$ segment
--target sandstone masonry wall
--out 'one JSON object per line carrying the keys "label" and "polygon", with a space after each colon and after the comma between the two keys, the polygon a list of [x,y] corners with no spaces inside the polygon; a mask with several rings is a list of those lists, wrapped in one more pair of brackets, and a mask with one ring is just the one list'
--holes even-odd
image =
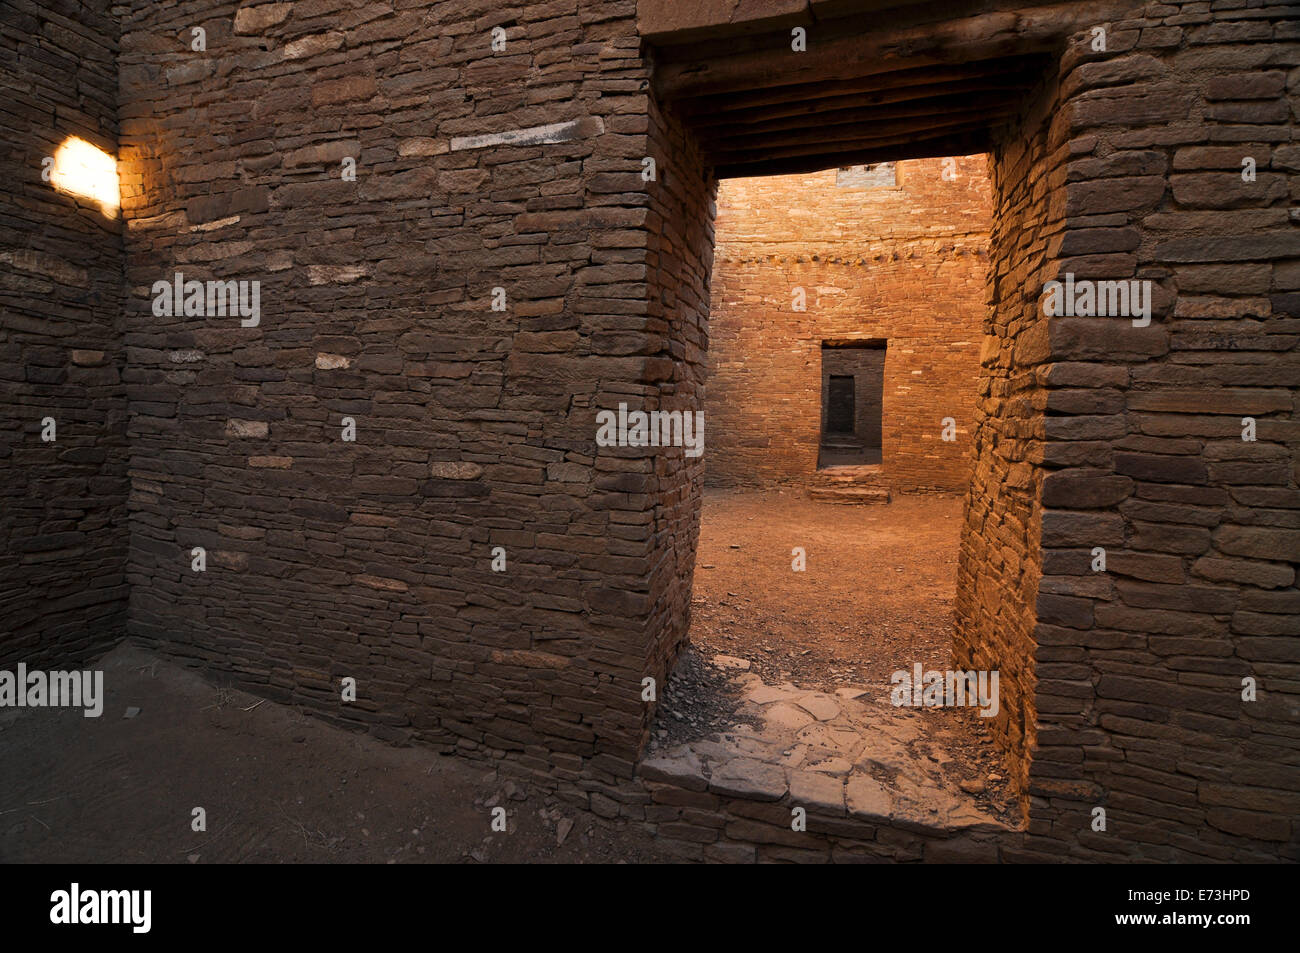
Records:
{"label": "sandstone masonry wall", "polygon": [[[396,742],[423,741],[547,778],[580,805],[673,831],[710,827],[708,859],[813,858],[787,851],[788,809],[680,797],[663,779],[631,777],[654,707],[641,701],[645,676],[661,686],[687,628],[702,465],[678,449],[598,446],[595,413],[616,407],[698,409],[707,353],[767,353],[707,322],[714,186],[686,130],[651,90],[652,58],[635,34],[635,2],[550,1],[519,5],[344,1],[247,3],[123,4],[117,105],[111,85],[114,28],[103,5],[18,7],[0,29],[6,168],[17,200],[3,210],[0,286],[5,658],[65,660],[106,646],[122,629],[122,466],[129,440],[129,633],[257,692]],[[1025,798],[1026,830],[937,839],[882,816],[872,831],[824,828],[815,856],[1032,860],[1300,860],[1300,588],[1300,432],[1295,421],[1300,335],[1300,22],[1291,3],[1134,1],[1132,19],[1105,22],[1107,49],[1074,32],[1011,124],[995,129],[981,369],[962,411],[936,369],[973,352],[937,350],[912,419],[957,418],[961,441],[885,432],[885,454],[916,451],[898,473],[906,486],[970,456],[967,511],[959,574],[957,663],[1001,671],[1000,735]],[[843,294],[870,265],[901,286],[984,287],[975,226],[908,241],[919,258],[827,251],[824,261],[787,262],[810,311],[761,318],[802,356],[828,336],[884,337]],[[39,182],[40,159],[69,130],[112,151],[119,118],[127,232]],[[1043,315],[1043,283],[1068,273],[1082,279],[1151,281],[1153,320]],[[152,285],[185,278],[260,281],[260,319],[158,313]],[[714,290],[742,302],[780,252],[730,257],[723,243]],[[705,455],[808,460],[806,447],[745,447],[710,413]],[[744,382],[740,363],[711,370],[709,401],[729,405],[712,380]],[[39,443],[39,419],[58,419],[59,442]],[[357,702],[340,703],[342,678],[357,679]],[[963,315],[958,299],[921,317]],[[206,549],[206,572],[191,571],[193,548]]]}
{"label": "sandstone masonry wall", "polygon": [[[699,526],[703,473],[708,452],[707,414],[704,403],[711,265],[713,261],[713,213],[716,182],[702,164],[695,145],[678,120],[652,99],[649,112],[650,154],[656,161],[656,180],[651,185],[648,295],[652,327],[663,329],[656,358],[655,376],[663,376],[646,406],[692,414],[704,412],[704,454],[688,457],[682,447],[654,451],[632,448],[624,452],[640,454],[654,474],[653,504],[646,515],[653,518],[651,596],[652,613],[645,643],[648,655],[643,669],[661,691],[689,631],[692,586]],[[645,705],[640,737],[643,742],[649,735],[656,706]]]}
{"label": "sandstone masonry wall", "polygon": [[[1042,546],[1034,631],[1036,743],[1029,779],[1031,857],[1059,856],[1060,840],[1074,841],[1073,854],[1095,858],[1296,859],[1300,836],[1300,594],[1294,579],[1300,556],[1300,428],[1294,419],[1300,374],[1300,134],[1300,22],[1295,4],[1189,3],[1146,5],[1143,16],[1110,24],[1106,54],[1073,43],[1062,60],[1056,101],[1046,113],[1050,223],[1065,216],[1032,283],[1069,272],[1080,278],[1149,280],[1154,290],[1153,320],[1143,328],[1124,318],[1056,317],[1016,345],[1015,366],[1034,369],[1018,399],[1040,402],[1045,415],[1029,451],[1042,465],[1032,532]],[[1096,805],[1109,812],[1107,832],[1094,832],[1088,818]],[[1105,572],[1092,570],[1097,546],[1107,551]],[[1246,416],[1256,420],[1256,440],[1242,440]],[[1254,701],[1242,697],[1246,677],[1258,687]]]}
{"label": "sandstone masonry wall", "polygon": [[1029,758],[1035,741],[1034,606],[1039,576],[1039,543],[1034,526],[1040,476],[1033,449],[1041,437],[1043,422],[1041,388],[1026,361],[1026,343],[1041,339],[1046,323],[1038,308],[1039,275],[1044,267],[1050,234],[1060,230],[1059,211],[1053,214],[1047,127],[1056,84],[1051,81],[1032,93],[1024,116],[999,143],[992,158],[995,205],[989,285],[992,308],[980,354],[981,376],[974,431],[974,471],[967,491],[955,604],[954,663],[958,668],[999,672],[1000,708],[992,726],[1007,752],[1013,778],[1023,793],[1028,789]]}
{"label": "sandstone masonry wall", "polygon": [[[0,206],[0,508],[0,666],[60,667],[80,664],[99,655],[124,635],[126,622],[126,403],[121,380],[124,356],[120,333],[123,256],[120,216],[106,217],[97,203],[59,192],[43,177],[44,163],[68,137],[78,137],[114,156],[117,152],[117,25],[107,2],[41,3],[13,0],[0,20],[0,166],[7,200]],[[42,440],[45,418],[54,418],[54,442]]]}
{"label": "sandstone masonry wall", "polygon": [[[121,75],[124,154],[138,175],[127,186],[130,246],[127,342],[132,366],[132,632],[168,651],[223,672],[264,696],[295,702],[393,741],[420,740],[568,779],[592,771],[628,778],[650,714],[640,695],[643,676],[663,678],[683,628],[694,505],[687,487],[691,468],[648,449],[597,448],[595,413],[607,405],[691,399],[693,386],[678,340],[701,349],[697,299],[670,300],[670,285],[706,286],[703,246],[688,274],[684,250],[704,242],[706,214],[673,211],[700,199],[690,167],[648,184],[641,160],[674,147],[652,116],[631,2],[491,4],[364,3],[238,5],[205,1],[162,6],[140,0],[125,13]],[[235,318],[157,318],[150,312],[150,284],[179,270],[188,277],[261,280],[261,325],[245,328]],[[505,142],[470,138],[568,124]],[[190,547],[208,548],[208,572],[190,572]],[[340,703],[341,678],[357,679],[358,702]],[[206,53],[191,50],[191,28],[206,29]],[[345,417],[356,422],[356,442],[340,439]],[[505,27],[506,47],[494,53],[492,28]],[[491,569],[497,546],[505,549],[506,571]],[[494,288],[505,289],[505,310],[493,311]],[[356,160],[356,181],[341,176],[347,158]]]}
{"label": "sandstone masonry wall", "polygon": [[[822,412],[821,344],[824,340],[887,339],[882,415],[882,481],[895,488],[964,490],[968,481],[981,330],[987,309],[985,283],[991,204],[986,156],[898,162],[896,187],[840,188],[834,170],[813,174],[726,180],[720,184],[710,331],[706,481],[717,486],[812,482],[816,471]],[[957,439],[947,443],[940,438],[946,416],[956,421]],[[794,288],[805,289],[806,311],[794,310]]]}

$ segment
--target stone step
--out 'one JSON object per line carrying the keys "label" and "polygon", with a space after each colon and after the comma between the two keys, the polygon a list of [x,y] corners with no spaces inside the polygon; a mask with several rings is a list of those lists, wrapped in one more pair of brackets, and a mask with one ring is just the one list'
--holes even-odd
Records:
{"label": "stone step", "polygon": [[851,486],[888,487],[888,480],[878,465],[845,465],[822,468],[816,471],[812,480],[814,486],[832,487]]}
{"label": "stone step", "polygon": [[832,486],[888,486],[887,482],[882,476],[845,474],[832,476],[823,476],[819,474],[815,481],[815,485]]}
{"label": "stone step", "polygon": [[884,487],[847,485],[849,486],[834,486],[812,487],[808,493],[813,501],[842,504],[888,504],[891,498],[889,490]]}
{"label": "stone step", "polygon": [[[636,771],[660,807],[656,836],[716,844],[725,829],[726,840],[759,845],[759,856],[772,845],[812,851],[842,851],[844,841],[855,842],[855,856],[897,861],[904,858],[989,863],[999,860],[999,843],[1016,830],[998,815],[1012,816],[1014,798],[1003,789],[970,791],[950,769],[965,762],[981,777],[996,762],[991,750],[952,756],[943,730],[921,712],[889,703],[883,690],[847,687],[819,692],[788,683],[772,684],[734,664],[742,659],[727,657],[723,664],[730,686],[704,689],[727,701],[734,720],[730,726],[689,742],[662,747],[655,743]],[[804,808],[807,829],[791,830],[793,808]],[[658,720],[676,710],[677,699],[666,693]],[[666,810],[666,805],[689,804],[701,806],[676,816]],[[957,743],[979,749],[967,727]]]}

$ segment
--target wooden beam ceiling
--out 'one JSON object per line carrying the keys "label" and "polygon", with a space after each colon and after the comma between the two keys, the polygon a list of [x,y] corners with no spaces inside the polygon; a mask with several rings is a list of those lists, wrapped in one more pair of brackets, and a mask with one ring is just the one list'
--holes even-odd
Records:
{"label": "wooden beam ceiling", "polygon": [[[696,102],[684,100],[682,111],[708,160],[721,175],[768,174],[759,170],[809,171],[845,165],[900,159],[962,154],[989,149],[989,130],[1017,115],[1024,96],[1042,74],[1044,63],[1039,57],[1020,57],[930,71],[913,69],[849,81],[770,87],[760,96],[737,96],[728,108],[704,109]],[[943,148],[969,150],[964,152],[934,150]]]}
{"label": "wooden beam ceiling", "polygon": [[839,127],[848,127],[860,136],[868,133],[876,126],[908,126],[908,120],[916,120],[918,128],[935,117],[969,118],[982,115],[991,119],[1000,118],[1015,110],[1019,104],[1023,87],[1012,86],[998,90],[935,96],[902,104],[879,106],[866,105],[848,109],[832,109],[821,112],[805,112],[790,116],[770,117],[766,116],[750,117],[747,121],[723,125],[704,126],[697,130],[700,140],[707,145],[762,137],[785,138],[782,134],[800,130],[814,131],[829,135],[837,135],[849,131]]}
{"label": "wooden beam ceiling", "polygon": [[897,71],[853,80],[796,84],[755,92],[686,98],[677,101],[677,111],[697,125],[721,124],[734,120],[733,114],[760,113],[776,116],[856,105],[879,105],[932,96],[937,92],[959,89],[999,88],[1005,84],[1020,85],[1030,82],[1038,75],[1039,63],[1016,57],[968,64]]}
{"label": "wooden beam ceiling", "polygon": [[[694,28],[674,44],[670,32],[656,36],[655,94],[691,127],[706,158],[721,177],[811,171],[844,165],[972,153],[989,149],[993,130],[1013,118],[1052,60],[1059,57],[1069,37],[1109,12],[1131,8],[1136,0],[1086,0],[1074,3],[1031,3],[1011,10],[998,0],[956,0],[952,18],[930,22],[860,15],[822,21],[818,1],[810,0],[807,52],[791,51],[789,28],[755,33],[754,28],[700,42]],[[901,8],[928,19],[938,16],[933,4],[909,5],[883,0],[880,5]]]}
{"label": "wooden beam ceiling", "polygon": [[1118,15],[1134,6],[1136,0],[1091,0],[1079,2],[1030,5],[1012,10],[1002,9],[929,23],[896,26],[857,16],[822,22],[810,26],[806,52],[791,52],[789,30],[674,46],[664,41],[656,46],[655,88],[662,99],[677,101],[689,97],[744,93],[796,84],[854,80],[909,69],[948,66],[1005,58],[1059,52],[1068,36],[1107,21],[1106,14]]}
{"label": "wooden beam ceiling", "polygon": [[990,144],[987,131],[978,131],[944,135],[926,139],[915,138],[871,146],[865,145],[845,151],[826,151],[811,155],[788,157],[773,157],[758,153],[747,155],[743,161],[728,161],[715,166],[715,174],[721,178],[810,173],[836,167],[923,158],[969,155],[988,151]]}

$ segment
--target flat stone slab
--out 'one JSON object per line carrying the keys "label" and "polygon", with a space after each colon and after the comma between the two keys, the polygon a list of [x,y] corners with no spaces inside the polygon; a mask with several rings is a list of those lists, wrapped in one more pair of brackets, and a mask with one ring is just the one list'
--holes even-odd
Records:
{"label": "flat stone slab", "polygon": [[775,763],[780,761],[784,755],[785,748],[780,744],[772,740],[760,737],[736,735],[724,736],[723,744],[727,752],[725,760],[735,757],[745,757],[770,763]]}
{"label": "flat stone slab", "polygon": [[962,830],[987,831],[998,831],[1003,829],[1003,825],[996,818],[982,812],[969,804],[961,804],[951,809],[948,813],[946,821],[946,826]]}
{"label": "flat stone slab", "polygon": [[690,791],[705,791],[708,787],[708,779],[704,776],[701,762],[693,750],[687,747],[679,747],[660,756],[643,761],[639,767],[639,775],[646,780],[670,784]]}
{"label": "flat stone slab", "polygon": [[559,143],[603,133],[604,125],[601,117],[585,117],[581,119],[552,124],[470,136],[451,138],[450,151],[483,148],[502,145],[519,147],[552,143]]}
{"label": "flat stone slab", "polygon": [[814,693],[798,699],[796,704],[812,715],[819,721],[829,721],[839,716],[842,708],[828,696],[820,693]]}
{"label": "flat stone slab", "polygon": [[751,662],[748,660],[726,655],[718,655],[713,657],[712,662],[716,667],[728,670],[747,671],[751,668]]}
{"label": "flat stone slab", "polygon": [[[925,714],[893,706],[865,687],[802,689],[787,681],[769,686],[755,672],[729,666],[732,656],[715,656],[733,688],[732,703],[737,717],[731,726],[668,752],[655,751],[641,769],[641,776],[695,792],[704,791],[738,799],[801,806],[830,826],[888,825],[896,829],[926,833],[981,833],[1007,827],[964,786],[955,746],[970,740],[961,729],[929,722]],[[746,699],[736,705],[736,693]]]}
{"label": "flat stone slab", "polygon": [[797,740],[815,747],[819,747],[838,752],[851,757],[863,746],[863,738],[853,728],[834,726],[819,722],[814,723],[809,717],[809,725],[799,732]]}
{"label": "flat stone slab", "polygon": [[809,497],[813,500],[819,502],[845,504],[886,504],[890,502],[891,497],[888,489],[879,487],[814,487],[809,490]]}
{"label": "flat stone slab", "polygon": [[741,755],[733,744],[734,738],[730,736],[723,736],[725,741],[702,740],[690,742],[689,748],[697,755],[710,761],[724,762]]}
{"label": "flat stone slab", "polygon": [[844,784],[840,779],[829,775],[799,770],[791,770],[789,777],[790,796],[793,803],[816,813],[843,816],[845,812],[844,793]]}
{"label": "flat stone slab", "polygon": [[858,767],[868,772],[873,768],[889,774],[900,774],[908,771],[911,766],[910,759],[905,749],[886,748],[882,749],[876,749],[868,747],[861,755],[857,762]]}
{"label": "flat stone slab", "polygon": [[814,723],[815,719],[812,715],[802,708],[785,702],[777,702],[766,707],[763,711],[766,726],[788,732],[796,732]]}
{"label": "flat stone slab", "polygon": [[776,702],[792,700],[800,694],[798,691],[761,683],[745,693],[745,699],[759,705],[765,705]]}
{"label": "flat stone slab", "polygon": [[895,821],[907,822],[921,827],[948,826],[950,815],[964,807],[964,802],[944,789],[937,789],[926,783],[924,778],[919,779],[908,776],[900,776],[896,779],[897,793],[893,808],[893,817]]}
{"label": "flat stone slab", "polygon": [[737,758],[719,765],[713,771],[708,788],[718,794],[763,801],[776,801],[784,797],[788,789],[784,768],[748,758]]}
{"label": "flat stone slab", "polygon": [[901,720],[880,724],[876,730],[898,745],[904,745],[920,738],[922,725],[918,722],[906,719]]}
{"label": "flat stone slab", "polygon": [[889,818],[892,812],[892,799],[882,785],[873,778],[862,774],[855,774],[850,777],[846,785],[845,798],[848,813],[855,817],[869,817],[874,819]]}

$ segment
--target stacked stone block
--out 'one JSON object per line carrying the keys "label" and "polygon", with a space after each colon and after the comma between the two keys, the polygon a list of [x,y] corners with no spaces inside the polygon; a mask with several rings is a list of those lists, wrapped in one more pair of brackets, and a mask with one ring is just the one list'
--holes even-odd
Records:
{"label": "stacked stone block", "polygon": [[[672,141],[652,141],[647,76],[627,3],[580,4],[560,1],[507,10],[452,4],[245,5],[136,3],[123,20],[122,100],[131,243],[127,340],[132,360],[134,634],[237,678],[254,690],[396,741],[419,740],[487,758],[506,755],[549,775],[574,777],[587,768],[628,777],[651,712],[641,700],[641,679],[665,674],[684,629],[694,519],[688,468],[649,451],[597,448],[595,412],[620,400],[639,405],[693,399],[691,376],[665,344],[670,327],[699,325],[708,259],[694,268],[695,301],[679,290],[684,246],[706,230],[702,173],[676,167]],[[253,329],[228,319],[159,319],[149,311],[149,285],[179,269],[196,278],[260,278],[263,315]],[[188,552],[199,545],[211,554],[207,573],[191,573]],[[643,181],[645,156],[656,156],[667,177]],[[341,678],[357,679],[358,702],[340,702]],[[206,29],[206,52],[189,48],[194,26]],[[356,422],[355,442],[341,440],[344,417]],[[496,548],[504,549],[505,571],[491,570]]]}
{"label": "stacked stone block", "polygon": [[53,188],[50,161],[68,138],[77,137],[113,157],[117,154],[117,23],[106,2],[42,4],[13,0],[0,18],[0,163],[6,196],[0,208],[0,513],[0,666],[72,666],[92,660],[124,636],[127,610],[126,401],[122,380],[125,358],[121,335],[123,246],[118,212],[107,215],[98,203]]}
{"label": "stacked stone block", "polygon": [[[597,445],[595,414],[622,401],[640,409],[698,409],[703,398],[708,326],[714,180],[691,129],[653,87],[657,55],[637,36],[637,3],[551,0],[505,10],[492,3],[139,3],[17,6],[1,26],[10,193],[2,259],[4,657],[30,662],[82,659],[127,632],[261,694],[392,741],[434,744],[543,778],[589,809],[691,834],[634,772],[654,710],[644,679],[662,684],[687,631],[703,464],[681,450]],[[1001,671],[1000,735],[1024,798],[1026,830],[997,835],[1000,859],[1271,860],[1296,858],[1298,600],[1297,378],[1300,35],[1294,5],[1230,0],[1148,3],[1089,3],[1105,33],[1069,32],[1011,123],[992,123],[987,312],[967,436],[971,466],[957,600],[956,663]],[[40,181],[40,159],[70,131],[112,152],[120,132],[125,230]],[[1063,276],[1152,282],[1153,318],[1046,316],[1044,284]],[[188,280],[259,281],[260,315],[164,313],[153,286],[180,273]],[[1005,29],[1009,49],[1025,29],[1039,55],[1048,18],[1028,17]],[[763,841],[722,801],[724,839]],[[934,275],[971,276],[974,257],[951,256]],[[41,417],[58,419],[58,441],[39,442]],[[357,679],[356,702],[340,699],[341,679]],[[900,843],[895,860],[926,856]]]}
{"label": "stacked stone block", "polygon": [[[1077,36],[1062,55],[1058,76],[1038,92],[1018,127],[995,150],[994,327],[984,355],[987,378],[959,585],[959,656],[1002,668],[1006,739],[1026,789],[1028,826],[1022,859],[1059,858],[1062,847],[1083,858],[1261,859],[1295,852],[1297,597],[1294,582],[1297,437],[1294,427],[1298,168],[1294,154],[1300,51],[1294,6],[1223,3],[1147,4],[1132,18],[1107,23],[1106,51]],[[1077,279],[1151,281],[1154,313],[1149,326],[1121,317],[1041,317],[1043,284],[1069,273]],[[1097,807],[1108,813],[1104,832],[1093,826]],[[1249,701],[1243,679],[1253,679],[1257,695]],[[1255,440],[1242,439],[1252,417]]]}

